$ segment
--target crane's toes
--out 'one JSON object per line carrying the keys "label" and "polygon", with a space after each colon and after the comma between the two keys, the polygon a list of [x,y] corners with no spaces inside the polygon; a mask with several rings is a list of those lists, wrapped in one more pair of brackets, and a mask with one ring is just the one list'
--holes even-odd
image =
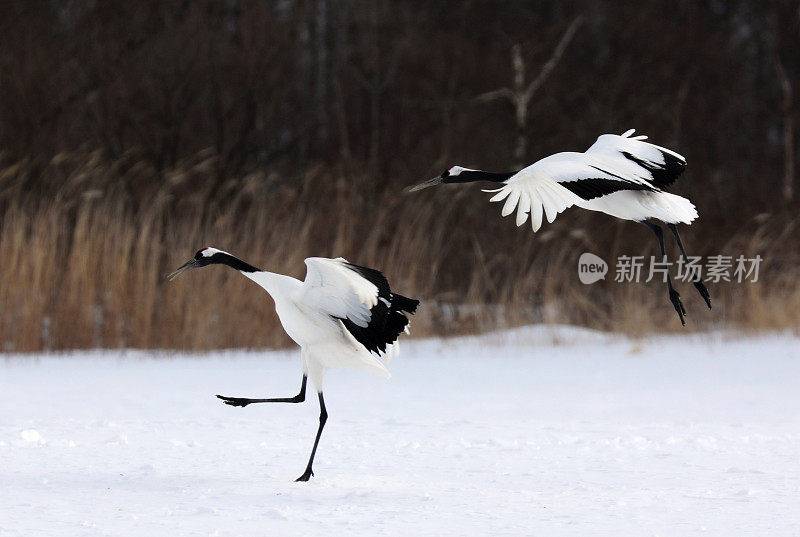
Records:
{"label": "crane's toes", "polygon": [[670,300],[674,308],[678,314],[681,322],[684,327],[685,325],[685,319],[686,311],[680,299],[680,294],[673,288],[669,288],[669,294]]}
{"label": "crane's toes", "polygon": [[314,474],[311,468],[307,468],[304,473],[300,477],[295,480],[297,482],[307,482]]}
{"label": "crane's toes", "polygon": [[699,293],[706,303],[709,309],[712,309],[710,295],[708,289],[701,280],[697,280],[693,282],[695,286]]}
{"label": "crane's toes", "polygon": [[244,407],[251,403],[251,400],[244,398],[228,397],[226,396],[216,395],[216,397],[223,401],[226,404],[232,406]]}

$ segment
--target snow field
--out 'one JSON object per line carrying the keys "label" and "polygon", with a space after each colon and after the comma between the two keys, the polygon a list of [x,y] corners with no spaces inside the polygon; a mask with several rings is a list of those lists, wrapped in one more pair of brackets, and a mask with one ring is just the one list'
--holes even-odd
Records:
{"label": "snow field", "polygon": [[476,337],[406,341],[390,366],[394,378],[387,380],[351,371],[332,371],[326,379],[325,396],[330,415],[315,462],[315,477],[308,483],[292,482],[303,471],[317,426],[318,406],[313,393],[303,405],[265,404],[233,409],[220,403],[213,394],[256,397],[288,396],[297,393],[301,377],[298,351],[234,352],[186,355],[99,351],[81,354],[6,357],[0,369],[0,537],[21,536],[494,535],[800,535],[800,339],[786,334],[744,338],[724,333],[701,336],[674,336],[635,341],[564,327],[531,327]]}

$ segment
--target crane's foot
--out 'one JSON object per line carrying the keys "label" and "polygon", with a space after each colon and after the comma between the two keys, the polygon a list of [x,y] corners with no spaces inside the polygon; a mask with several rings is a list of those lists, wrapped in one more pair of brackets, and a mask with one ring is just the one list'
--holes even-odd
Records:
{"label": "crane's foot", "polygon": [[297,482],[307,482],[314,474],[311,468],[312,467],[307,467],[304,473],[300,477],[295,480]]}
{"label": "crane's foot", "polygon": [[685,317],[686,311],[680,299],[680,294],[673,288],[669,288],[669,294],[670,300],[674,308],[678,314],[681,322],[684,327],[685,325]]}
{"label": "crane's foot", "polygon": [[226,404],[232,406],[244,407],[253,402],[252,399],[243,398],[231,397],[216,395],[216,397],[223,401]]}
{"label": "crane's foot", "polygon": [[712,309],[710,295],[708,290],[702,281],[698,279],[693,282],[694,285],[697,290],[706,303],[709,309]]}

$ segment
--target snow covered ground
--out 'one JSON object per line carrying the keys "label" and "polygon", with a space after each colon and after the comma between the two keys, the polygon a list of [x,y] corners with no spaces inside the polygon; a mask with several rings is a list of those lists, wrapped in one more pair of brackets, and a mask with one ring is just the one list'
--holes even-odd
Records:
{"label": "snow covered ground", "polygon": [[0,366],[0,536],[69,536],[448,535],[800,535],[800,338],[780,335],[740,338],[728,334],[664,337],[637,342],[576,329],[535,327],[471,338],[408,341],[390,367],[394,376],[389,381],[350,371],[332,371],[326,379],[326,395],[330,416],[315,464],[316,477],[308,483],[292,482],[303,470],[317,425],[318,406],[313,394],[304,405],[268,404],[233,409],[222,404],[212,395],[277,396],[296,394],[301,379],[298,352],[235,352],[169,357],[140,352],[7,357]]}

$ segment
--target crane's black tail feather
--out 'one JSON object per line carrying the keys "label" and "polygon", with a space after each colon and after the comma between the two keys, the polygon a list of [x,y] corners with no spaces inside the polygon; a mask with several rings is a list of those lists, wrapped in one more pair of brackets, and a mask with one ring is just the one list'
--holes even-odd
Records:
{"label": "crane's black tail feather", "polygon": [[410,314],[414,314],[419,304],[419,300],[411,299],[395,293],[392,293],[391,303],[394,310],[404,311]]}
{"label": "crane's black tail feather", "polygon": [[346,328],[353,336],[359,342],[369,351],[378,354],[386,352],[387,346],[394,343],[410,322],[403,312],[413,314],[418,306],[419,301],[392,292],[386,279],[380,271],[370,268],[348,263],[346,266],[376,286],[378,290],[378,301],[370,310],[370,319],[368,325],[364,327],[359,326],[348,319],[340,319]]}

